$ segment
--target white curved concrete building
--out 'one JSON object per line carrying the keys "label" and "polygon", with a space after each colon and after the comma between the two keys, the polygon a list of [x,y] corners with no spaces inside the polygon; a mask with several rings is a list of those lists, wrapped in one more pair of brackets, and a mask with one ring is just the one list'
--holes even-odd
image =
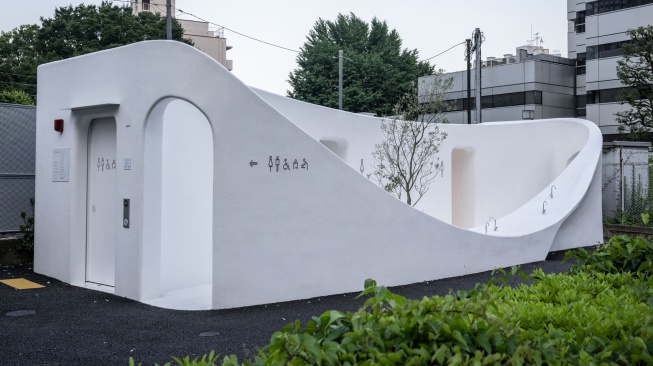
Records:
{"label": "white curved concrete building", "polygon": [[[601,133],[594,123],[573,119],[440,126],[449,135],[439,156],[446,166],[416,210],[393,197],[364,176],[373,170],[371,152],[381,140],[380,119],[320,107],[249,88],[211,58],[189,46],[171,41],[150,41],[43,65],[38,70],[35,271],[79,286],[93,284],[119,295],[160,306],[184,309],[228,308],[313,297],[361,290],[367,277],[391,286],[462,275],[506,266],[543,260],[550,251],[595,244],[602,240],[600,173]],[[488,218],[496,217],[498,229],[485,231]],[[55,131],[54,120],[63,120],[63,132]]]}

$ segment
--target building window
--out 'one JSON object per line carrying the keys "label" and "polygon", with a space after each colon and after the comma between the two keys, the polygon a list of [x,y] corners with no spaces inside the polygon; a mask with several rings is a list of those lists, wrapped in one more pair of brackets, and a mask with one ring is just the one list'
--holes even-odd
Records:
{"label": "building window", "polygon": [[[457,110],[467,110],[468,108],[468,99],[466,98],[458,99],[458,100],[462,100],[462,108],[460,109],[454,109]],[[471,109],[475,109],[475,97],[471,97],[469,100],[469,101],[471,104]]]}
{"label": "building window", "polygon": [[576,116],[579,117],[585,117],[586,115],[587,96],[585,95],[580,95],[576,96]]}
{"label": "building window", "polygon": [[645,5],[652,4],[653,0],[597,0],[597,1],[586,2],[586,16],[596,15],[607,12],[615,11],[628,8]]}
{"label": "building window", "polygon": [[[485,109],[494,108],[535,104],[542,104],[542,91],[527,91],[525,92],[507,93],[503,94],[489,95],[483,95],[481,101],[481,108]],[[460,111],[467,110],[467,98],[462,98],[458,99],[449,100],[451,109],[448,111]],[[471,97],[472,109],[475,109],[475,98]]]}
{"label": "building window", "polygon": [[614,103],[618,102],[619,96],[624,93],[628,93],[635,89],[629,88],[609,88],[611,89],[606,89],[587,91],[586,102],[587,104],[608,103]]}
{"label": "building window", "polygon": [[596,91],[587,91],[586,98],[586,104],[596,104],[598,101],[598,92]]}
{"label": "building window", "polygon": [[616,88],[612,89],[607,89],[599,90],[599,98],[598,98],[600,103],[614,103],[618,101],[618,99],[619,95],[623,92],[623,88]]}
{"label": "building window", "polygon": [[582,75],[586,74],[586,53],[579,53],[577,54],[576,63],[576,75]]}
{"label": "building window", "polygon": [[541,105],[542,103],[542,92],[540,91],[529,91],[525,92],[525,104],[537,104]]}
{"label": "building window", "polygon": [[493,102],[494,96],[492,95],[482,95],[481,98],[481,108],[484,109],[493,108],[494,106]]}
{"label": "building window", "polygon": [[596,5],[596,1],[591,1],[593,2],[586,2],[586,16],[589,16],[597,14],[596,10],[595,10],[597,3]]}
{"label": "building window", "polygon": [[464,110],[466,102],[465,104],[466,99],[457,99],[449,103],[449,109],[447,110]]}
{"label": "building window", "polygon": [[622,49],[624,45],[631,41],[623,41],[617,42],[603,44],[595,46],[586,46],[586,57],[588,60],[620,56],[622,55]]}
{"label": "building window", "polygon": [[585,31],[585,23],[586,11],[580,11],[576,13],[576,17],[574,20],[575,33],[584,33]]}
{"label": "building window", "polygon": [[145,11],[150,11],[150,0],[142,0],[142,10]]}

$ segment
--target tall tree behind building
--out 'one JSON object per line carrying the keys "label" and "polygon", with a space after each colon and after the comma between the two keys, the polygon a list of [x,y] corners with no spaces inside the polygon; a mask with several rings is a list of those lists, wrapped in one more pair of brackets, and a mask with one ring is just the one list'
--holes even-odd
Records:
{"label": "tall tree behind building", "polygon": [[[141,13],[133,16],[131,7],[114,5],[104,0],[99,6],[82,4],[75,7],[71,6],[57,8],[52,18],[41,17],[41,25],[23,25],[7,32],[0,32],[0,91],[21,90],[32,96],[36,95],[36,70],[39,64],[68,58],[146,40],[157,39],[166,39],[166,18],[152,13]],[[182,39],[183,30],[179,23],[173,19],[173,39],[191,44],[190,40]]]}
{"label": "tall tree behind building", "polygon": [[297,57],[298,68],[290,73],[289,80],[292,90],[287,93],[289,97],[333,108],[338,108],[338,50],[344,50],[343,109],[352,112],[373,112],[380,116],[389,115],[402,96],[408,93],[418,77],[433,74],[435,68],[427,62],[419,61],[417,50],[402,49],[402,41],[397,31],[389,28],[386,22],[373,18],[370,25],[352,13],[348,15],[339,14],[335,21],[319,19],[311,30]]}

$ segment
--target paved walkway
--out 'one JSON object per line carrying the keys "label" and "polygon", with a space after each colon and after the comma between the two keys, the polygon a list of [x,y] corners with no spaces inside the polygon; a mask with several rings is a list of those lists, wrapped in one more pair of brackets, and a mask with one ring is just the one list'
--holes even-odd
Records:
{"label": "paved walkway", "polygon": [[[35,274],[29,266],[0,266],[0,279],[24,278],[46,286],[40,289],[18,290],[0,283],[0,365],[126,365],[130,356],[147,366],[171,361],[171,356],[198,356],[214,350],[222,355],[235,354],[242,360],[244,356],[256,354],[256,348],[267,344],[272,334],[288,323],[297,319],[305,321],[328,310],[355,311],[362,305],[364,299],[354,299],[358,294],[346,294],[282,303],[227,310],[201,311],[182,311],[162,309],[105,293],[68,285],[45,276]],[[477,283],[485,283],[491,277],[489,272],[392,288],[394,292],[410,298],[447,294],[449,290],[470,289]],[[565,272],[569,267],[569,263],[561,264],[564,254],[559,252],[550,254],[546,261],[521,266],[525,273],[529,273],[536,268],[541,268],[547,273]],[[16,310],[34,310],[36,314],[16,317],[4,315]],[[510,281],[521,281],[516,277]]]}

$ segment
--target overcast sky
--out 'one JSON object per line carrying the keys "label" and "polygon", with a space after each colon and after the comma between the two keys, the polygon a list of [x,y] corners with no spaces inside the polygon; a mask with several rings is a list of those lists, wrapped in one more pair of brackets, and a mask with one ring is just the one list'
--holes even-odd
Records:
{"label": "overcast sky", "polygon": [[[297,51],[303,44],[309,31],[318,19],[334,20],[338,13],[347,14],[351,12],[368,22],[374,17],[387,21],[389,27],[397,30],[405,48],[418,49],[421,60],[438,54],[470,37],[473,30],[479,27],[485,36],[482,53],[484,59],[489,56],[499,57],[507,53],[514,53],[517,46],[525,45],[533,33],[538,32],[544,41],[544,47],[567,56],[566,0],[507,0],[489,1],[471,0],[461,1],[439,0],[288,0],[271,1],[256,0],[232,0],[223,2],[212,0],[175,0],[177,8],[238,32]],[[248,85],[283,95],[290,87],[287,82],[289,73],[296,67],[296,53],[257,42],[225,29],[224,35],[232,49],[226,53],[233,62],[233,73]],[[85,3],[99,4],[102,0],[22,0],[9,2],[5,0],[0,15],[0,31],[8,31],[22,24],[38,24],[40,17],[52,17],[55,7]],[[429,61],[437,67],[449,71],[458,71],[465,68],[463,44]],[[194,19],[187,16],[177,16],[186,19]],[[113,1],[120,5],[124,1]]]}

